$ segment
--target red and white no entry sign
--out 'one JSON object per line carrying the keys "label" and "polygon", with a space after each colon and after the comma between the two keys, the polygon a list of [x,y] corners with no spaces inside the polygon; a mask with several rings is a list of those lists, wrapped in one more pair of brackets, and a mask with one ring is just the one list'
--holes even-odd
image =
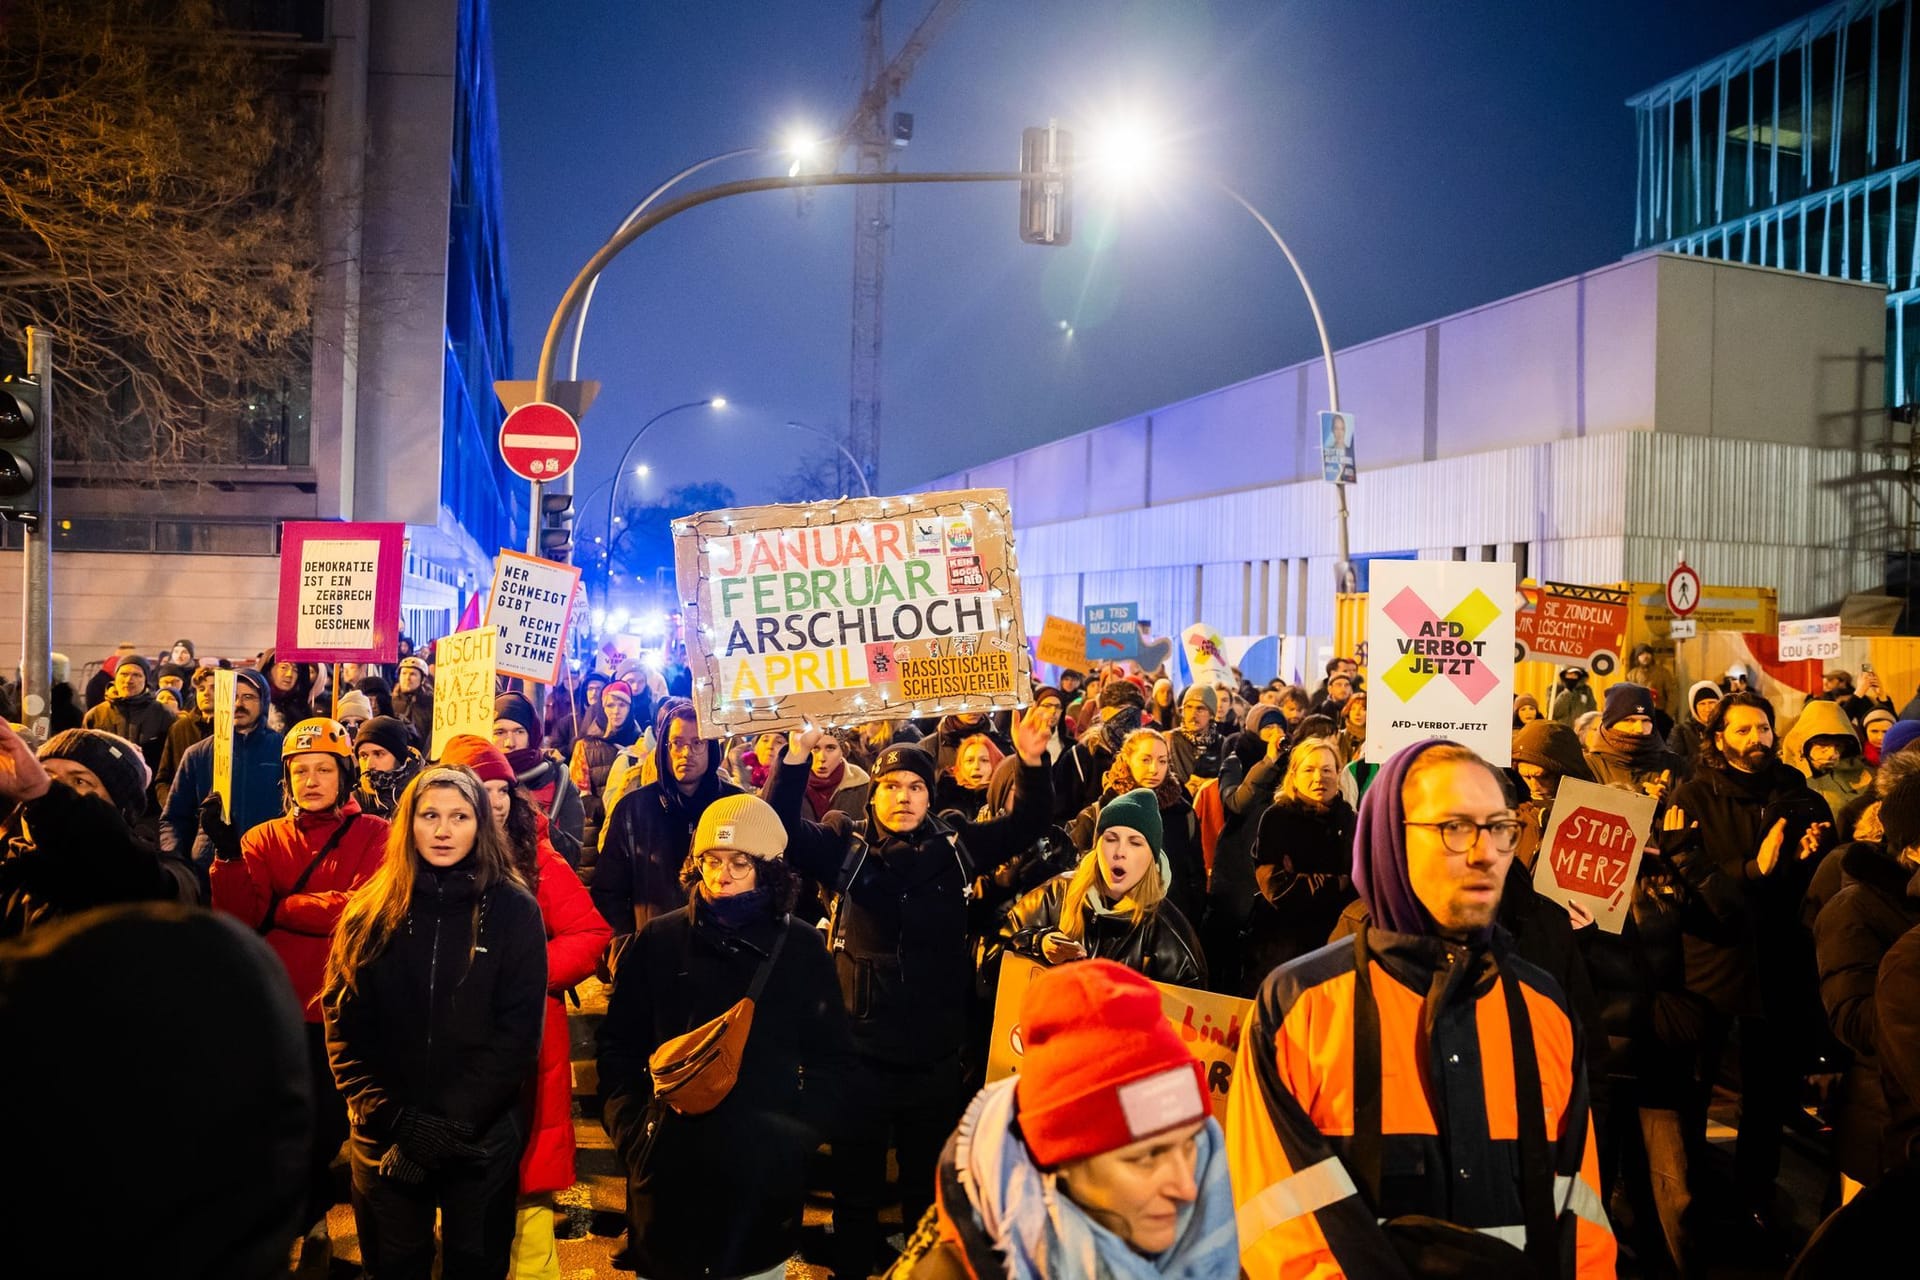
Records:
{"label": "red and white no entry sign", "polygon": [[500,451],[509,469],[519,476],[532,481],[549,482],[567,474],[574,466],[580,451],[581,440],[577,423],[564,409],[551,403],[531,402],[512,411],[503,422],[499,438]]}

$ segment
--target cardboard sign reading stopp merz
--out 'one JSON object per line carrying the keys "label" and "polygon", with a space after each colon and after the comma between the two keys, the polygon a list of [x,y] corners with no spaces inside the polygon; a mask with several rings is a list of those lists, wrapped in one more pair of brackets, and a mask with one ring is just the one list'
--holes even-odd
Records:
{"label": "cardboard sign reading stopp merz", "polygon": [[1604,931],[1619,934],[1631,905],[1631,894],[1657,803],[1652,797],[1563,777],[1559,787],[1534,868],[1533,885],[1541,895],[1562,903],[1576,902],[1586,909]]}

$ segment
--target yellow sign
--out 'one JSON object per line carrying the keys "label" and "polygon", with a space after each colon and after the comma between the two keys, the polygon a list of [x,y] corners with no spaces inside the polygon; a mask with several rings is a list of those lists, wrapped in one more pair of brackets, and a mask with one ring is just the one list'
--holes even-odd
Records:
{"label": "yellow sign", "polygon": [[484,627],[451,634],[436,642],[434,654],[434,695],[431,756],[437,760],[451,737],[470,733],[491,740],[496,692],[496,651],[500,633],[495,626]]}
{"label": "yellow sign", "polygon": [[1080,670],[1086,666],[1087,630],[1081,623],[1050,615],[1045,619],[1037,648],[1037,661],[1066,670]]}
{"label": "yellow sign", "polygon": [[[222,800],[222,820],[232,822],[232,796],[233,753],[235,741],[235,703],[237,691],[237,671],[219,668],[214,675],[215,700],[212,733],[213,743],[213,792]],[[264,716],[267,710],[263,705],[260,714]]]}
{"label": "yellow sign", "polygon": [[[1154,982],[1161,995],[1164,1013],[1192,1054],[1204,1064],[1216,1114],[1222,1116],[1231,1085],[1235,1058],[1253,1006],[1249,1000]],[[986,1074],[987,1084],[1017,1073],[1025,1051],[1018,1010],[1027,988],[1044,967],[1022,955],[1007,952],[1002,959]]]}

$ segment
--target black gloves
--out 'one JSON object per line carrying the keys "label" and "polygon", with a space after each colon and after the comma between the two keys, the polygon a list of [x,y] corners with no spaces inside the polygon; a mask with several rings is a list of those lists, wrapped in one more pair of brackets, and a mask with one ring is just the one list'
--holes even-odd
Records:
{"label": "black gloves", "polygon": [[378,1167],[379,1175],[406,1185],[419,1185],[426,1178],[426,1170],[407,1156],[399,1146],[395,1145],[387,1150]]}
{"label": "black gloves", "polygon": [[216,858],[223,860],[233,860],[241,858],[240,835],[234,827],[222,817],[220,796],[213,794],[208,797],[199,809],[199,827],[208,840]]}
{"label": "black gloves", "polygon": [[403,1108],[394,1126],[394,1147],[404,1149],[404,1159],[434,1169],[450,1162],[483,1162],[489,1153],[472,1141],[475,1135],[471,1126],[414,1108]]}

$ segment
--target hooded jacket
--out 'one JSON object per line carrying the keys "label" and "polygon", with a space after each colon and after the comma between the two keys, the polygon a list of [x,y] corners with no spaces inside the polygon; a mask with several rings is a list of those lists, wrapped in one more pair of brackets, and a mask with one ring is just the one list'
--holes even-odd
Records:
{"label": "hooded jacket", "polygon": [[[1115,914],[1084,907],[1085,934],[1080,941],[1089,957],[1112,960],[1159,983],[1198,989],[1207,986],[1207,972],[1201,944],[1187,918],[1171,902],[1163,899],[1136,925],[1131,910]],[[1045,965],[1042,938],[1060,928],[1065,897],[1072,875],[1059,876],[1029,891],[1011,908],[1000,932],[1000,944]],[[1088,894],[1089,904],[1098,893],[1097,889]]]}
{"label": "hooded jacket", "polygon": [[1262,892],[1252,905],[1244,942],[1251,981],[1238,993],[1252,996],[1260,978],[1280,964],[1324,946],[1345,907],[1356,898],[1351,876],[1355,814],[1338,795],[1320,809],[1297,797],[1282,796],[1259,819],[1253,861]]}
{"label": "hooded jacket", "polygon": [[157,702],[152,687],[147,687],[137,694],[123,697],[110,688],[104,702],[87,713],[83,727],[114,733],[138,745],[150,768],[156,766],[166,746],[169,730],[175,718],[174,712]]}
{"label": "hooded jacket", "polygon": [[1820,911],[1814,929],[1821,998],[1834,1034],[1854,1055],[1836,1124],[1836,1159],[1843,1173],[1867,1185],[1874,1183],[1891,1163],[1883,1144],[1892,1118],[1881,1086],[1880,1031],[1875,1014],[1874,991],[1881,963],[1897,938],[1920,922],[1920,899],[1908,895],[1909,882],[1920,887],[1920,875],[1911,864],[1889,857],[1878,845],[1853,843],[1840,854],[1843,886]]}
{"label": "hooded jacket", "polygon": [[[342,809],[314,813],[299,810],[245,830],[239,859],[214,859],[209,873],[212,905],[262,933],[285,966],[307,1023],[321,1022],[318,999],[335,926],[351,894],[371,877],[384,859],[389,827],[385,819],[362,813],[350,795]],[[352,825],[314,870],[301,892],[291,894],[291,889],[344,822]]]}
{"label": "hooded jacket", "polygon": [[617,935],[634,933],[650,915],[666,913],[686,904],[685,892],[678,881],[701,817],[715,800],[742,791],[720,776],[721,743],[707,742],[707,768],[692,795],[683,794],[673,776],[664,734],[655,734],[655,781],[623,795],[606,821],[607,832],[594,868],[591,890],[594,903]]}
{"label": "hooded jacket", "polygon": [[1705,723],[1694,714],[1695,702],[1703,691],[1710,692],[1717,701],[1721,695],[1720,687],[1711,680],[1692,683],[1687,692],[1686,705],[1672,710],[1675,725],[1667,740],[1669,748],[1692,768],[1697,765],[1705,732]]}
{"label": "hooded jacket", "polygon": [[[1233,1186],[1242,1226],[1241,1259],[1246,1275],[1397,1275],[1403,1271],[1380,1220],[1422,1214],[1499,1237],[1518,1250],[1528,1233],[1517,1155],[1521,1110],[1514,1097],[1517,1062],[1510,1002],[1525,1010],[1541,1088],[1552,1182],[1549,1206],[1562,1275],[1590,1280],[1614,1276],[1616,1247],[1600,1194],[1579,1028],[1556,982],[1515,953],[1501,929],[1464,941],[1442,937],[1414,892],[1408,873],[1401,791],[1410,767],[1432,741],[1405,748],[1386,763],[1361,804],[1352,872],[1372,919],[1382,924],[1281,966],[1265,979],[1240,1045],[1226,1119]],[[1366,1176],[1357,1161],[1358,1094],[1378,1087],[1381,1181],[1362,1191]],[[1356,1082],[1356,1016],[1370,1006],[1377,1029],[1378,1077]]]}
{"label": "hooded jacket", "polygon": [[[257,670],[269,686],[269,691],[263,695],[262,720],[267,721],[270,715],[278,721],[278,731],[282,733],[315,714],[312,698],[313,690],[318,678],[318,667],[311,663],[294,663],[295,675],[292,687],[284,692],[271,687],[271,673],[278,660],[270,649],[261,656]],[[429,709],[425,732],[421,742],[423,750],[431,733],[431,717]]]}
{"label": "hooded jacket", "polygon": [[[1810,786],[1826,800],[1837,824],[1843,811],[1859,796],[1871,790],[1874,772],[1859,755],[1860,739],[1855,726],[1840,703],[1822,699],[1808,699],[1792,729],[1781,742],[1780,758],[1808,777]],[[1841,737],[1854,744],[1854,754],[1845,754],[1830,768],[1815,771],[1807,755],[1808,745],[1815,737]]]}
{"label": "hooded jacket", "polygon": [[[231,825],[242,834],[254,826],[279,816],[283,812],[281,751],[283,735],[267,725],[267,681],[258,671],[242,668],[237,677],[251,684],[262,697],[262,713],[249,730],[235,733]],[[161,851],[174,856],[188,857],[204,876],[213,860],[211,846],[199,830],[198,811],[213,789],[213,743],[210,736],[188,749],[175,776],[159,828]]]}

